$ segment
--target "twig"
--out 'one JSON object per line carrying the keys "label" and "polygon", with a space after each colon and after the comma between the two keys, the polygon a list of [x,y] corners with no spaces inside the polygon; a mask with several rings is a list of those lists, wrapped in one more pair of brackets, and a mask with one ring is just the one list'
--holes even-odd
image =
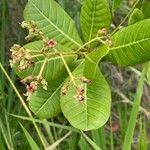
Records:
{"label": "twig", "polygon": [[111,36],[116,32],[117,32],[120,27],[126,20],[130,15],[136,6],[138,4],[139,0],[137,0],[129,12],[126,16],[118,26],[111,34]]}
{"label": "twig", "polygon": [[[71,79],[71,80],[76,88],[76,86],[77,86],[75,82],[74,77],[71,72],[64,58],[63,54],[59,53],[60,56],[63,62],[68,73]],[[55,51],[58,52],[58,50],[54,48]]]}

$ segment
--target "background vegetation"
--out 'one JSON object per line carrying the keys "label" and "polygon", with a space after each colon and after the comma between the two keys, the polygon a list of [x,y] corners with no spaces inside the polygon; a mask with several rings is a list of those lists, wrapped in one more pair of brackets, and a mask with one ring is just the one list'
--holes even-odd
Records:
{"label": "background vegetation", "polygon": [[[0,3],[0,78],[0,150],[22,150],[31,149],[35,150],[39,148],[50,147],[46,149],[75,150],[77,149],[86,150],[94,149],[111,150],[121,149],[124,144],[124,150],[127,145],[132,144],[132,149],[145,150],[150,149],[150,91],[149,82],[145,79],[143,79],[143,75],[141,71],[142,66],[140,65],[135,67],[121,68],[115,66],[107,62],[103,62],[103,70],[112,88],[112,111],[110,119],[105,126],[100,129],[83,133],[69,126],[61,113],[57,118],[46,120],[40,120],[37,118],[33,118],[26,104],[21,97],[25,96],[18,94],[24,92],[25,88],[19,81],[18,77],[15,76],[14,72],[10,69],[9,62],[10,55],[9,50],[13,43],[20,43],[24,44],[25,42],[24,38],[27,32],[21,28],[20,24],[23,20],[22,16],[24,7],[26,3],[26,0],[1,0]],[[57,0],[68,13],[69,13],[71,17],[77,20],[77,25],[78,27],[79,12],[82,1],[80,0]],[[128,1],[123,0],[123,1],[114,14],[112,26],[117,26],[129,12],[135,2],[130,0]],[[138,118],[134,118],[134,114],[136,113],[136,109],[137,101],[140,101],[142,95],[143,95],[139,112]],[[132,128],[136,122],[136,129]],[[132,140],[132,133],[134,130],[134,135]],[[113,6],[114,10],[118,6]],[[144,90],[141,89],[144,84]],[[111,0],[109,5],[112,5]]]}

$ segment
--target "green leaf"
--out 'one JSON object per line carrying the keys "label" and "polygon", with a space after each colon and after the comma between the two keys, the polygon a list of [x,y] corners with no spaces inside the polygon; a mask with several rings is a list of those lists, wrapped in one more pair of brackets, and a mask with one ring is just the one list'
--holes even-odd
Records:
{"label": "green leaf", "polygon": [[45,90],[41,87],[39,87],[37,91],[29,98],[29,107],[33,113],[37,116],[41,118],[51,118],[58,115],[61,111],[60,104],[60,91],[62,82],[60,81],[54,81],[56,82],[52,82],[48,85],[48,89],[46,90]]}
{"label": "green leaf", "polygon": [[78,86],[82,86],[85,90],[84,94],[84,98],[86,98],[82,101],[80,101],[75,97],[77,93],[77,87],[72,84],[69,85],[67,94],[62,96],[60,101],[62,110],[65,116],[70,123],[70,124],[76,128],[83,130],[89,130],[96,129],[104,125],[108,119],[110,114],[111,96],[109,87],[104,77],[101,73],[98,67],[96,67],[96,70],[94,78],[92,77],[93,78],[89,84],[84,84],[79,78],[84,76],[83,72],[84,68],[84,62],[77,67],[73,73],[74,76],[78,78],[75,81],[77,85]]}
{"label": "green leaf", "polygon": [[85,61],[84,74],[86,77],[87,78],[92,80],[95,75],[98,65],[99,61],[109,52],[109,49],[107,45],[102,45],[102,46],[97,48],[89,54],[85,56]]}
{"label": "green leaf", "polygon": [[139,64],[144,63],[150,60],[150,48],[149,50],[150,44],[150,29],[149,31],[150,25],[150,19],[147,19],[129,26],[124,28],[120,30],[115,34],[111,37],[112,42],[113,46],[111,47],[109,52],[107,56],[107,58],[115,64],[117,64],[120,66],[127,66]]}
{"label": "green leaf", "polygon": [[150,11],[149,13],[150,9],[150,0],[143,0],[142,10],[145,18],[146,19],[150,18]]}
{"label": "green leaf", "polygon": [[59,43],[66,46],[67,47],[73,48],[77,48],[81,46],[82,43],[79,36],[75,26],[75,24],[74,22],[70,17],[60,6],[60,5],[53,0],[29,0],[26,7],[24,11],[24,16],[25,20],[30,21],[34,21],[37,25],[40,30],[48,37],[54,39]]}
{"label": "green leaf", "polygon": [[[49,83],[48,86],[47,90],[44,90],[43,87],[39,87],[35,93],[29,98],[29,107],[33,113],[37,116],[41,118],[51,118],[58,115],[61,111],[60,104],[60,94],[61,88],[65,79],[66,77],[67,79],[67,73],[65,72],[60,78],[54,81]],[[73,70],[79,65],[80,61],[76,61],[69,65],[69,66],[71,70]]]}
{"label": "green leaf", "polygon": [[31,136],[28,131],[24,128],[22,124],[20,122],[20,125],[27,139],[28,143],[29,143],[32,150],[40,150],[40,149],[36,143]]}
{"label": "green leaf", "polygon": [[[109,50],[107,45],[104,45],[100,48],[98,48],[93,51],[88,55],[86,56],[85,63],[83,63],[77,67],[73,73],[74,76],[79,78],[75,81],[77,85],[75,87],[73,84],[68,86],[68,90],[67,94],[62,96],[61,101],[61,107],[63,112],[65,116],[73,126],[82,130],[89,130],[98,128],[105,124],[109,116],[110,111],[111,97],[110,90],[108,85],[105,79],[101,73],[98,67],[98,62],[107,54]],[[76,94],[77,88],[78,86],[82,86],[83,87],[85,91],[84,96],[84,102],[78,100],[74,97]],[[89,84],[83,84],[83,83],[80,78],[81,78],[84,77],[90,80],[92,82]],[[91,69],[89,71],[89,68],[93,68]],[[103,95],[108,95],[106,96]]]}
{"label": "green leaf", "polygon": [[142,11],[139,9],[137,8],[136,7],[130,16],[128,23],[130,25],[138,22],[144,20],[144,16]]}
{"label": "green leaf", "polygon": [[[18,70],[17,66],[14,66],[15,71],[20,78],[23,79],[31,75],[36,76],[38,75],[42,66],[44,62],[46,57],[42,54],[38,54],[43,47],[43,42],[41,41],[35,41],[37,42],[33,42],[26,45],[23,47],[27,48],[27,53],[28,51],[31,55],[35,63],[26,69],[21,71]],[[48,57],[48,61],[44,68],[43,74],[42,75],[46,80],[48,83],[55,80],[61,76],[65,71],[66,70],[64,65],[60,57],[61,56],[54,56],[52,57]],[[71,63],[76,57],[77,56],[71,55],[65,55],[64,57],[67,63]],[[57,43],[56,49],[57,49],[64,52],[67,51],[69,52],[68,48],[65,47],[58,44]]]}
{"label": "green leaf", "polygon": [[112,8],[112,12],[113,12],[119,7],[123,0],[113,0]]}
{"label": "green leaf", "polygon": [[83,35],[85,42],[87,42],[91,40],[92,39],[97,36],[98,31],[103,28],[109,28],[110,26],[111,16],[108,3],[106,0],[84,0],[83,6],[82,6],[80,19],[81,21],[81,27]]}

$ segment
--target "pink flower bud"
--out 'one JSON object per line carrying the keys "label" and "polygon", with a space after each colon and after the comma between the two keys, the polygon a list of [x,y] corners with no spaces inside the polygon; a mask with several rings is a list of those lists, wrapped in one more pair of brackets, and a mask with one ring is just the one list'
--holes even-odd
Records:
{"label": "pink flower bud", "polygon": [[46,46],[49,48],[54,48],[56,46],[57,42],[55,40],[51,39],[47,41]]}

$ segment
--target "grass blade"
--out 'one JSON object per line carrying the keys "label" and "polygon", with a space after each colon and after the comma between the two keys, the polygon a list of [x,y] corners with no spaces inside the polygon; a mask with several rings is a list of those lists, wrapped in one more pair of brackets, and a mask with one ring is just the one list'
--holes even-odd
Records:
{"label": "grass blade", "polygon": [[69,131],[67,134],[60,139],[58,140],[47,148],[46,150],[53,150],[63,141],[69,136],[71,135],[72,131]]}
{"label": "grass blade", "polygon": [[105,132],[104,127],[101,128],[96,130],[91,131],[92,133],[92,138],[95,143],[103,149],[101,150],[106,150],[106,145]]}
{"label": "grass blade", "polygon": [[[27,113],[30,118],[33,118],[32,114],[27,106],[19,92],[14,84],[6,71],[0,61],[0,68],[3,73],[8,80],[13,89],[18,97],[20,101]],[[42,143],[44,148],[46,149],[46,145],[43,138],[41,134],[41,132],[38,127],[34,121],[33,119],[32,122],[34,126],[41,141],[41,143]]]}
{"label": "grass blade", "polygon": [[8,136],[8,134],[4,124],[3,123],[1,119],[0,120],[0,130],[4,139],[6,145],[8,149],[13,149],[11,146]]}
{"label": "grass blade", "polygon": [[1,131],[0,133],[0,144],[1,148],[0,146],[1,150],[6,150],[4,142],[2,138]]}
{"label": "grass blade", "polygon": [[49,125],[47,120],[45,120],[47,119],[43,120],[44,125],[47,135],[48,135],[49,143],[54,143],[54,140],[51,129]]}
{"label": "grass blade", "polygon": [[23,126],[20,122],[20,125],[25,135],[30,146],[32,150],[40,150],[40,148],[38,146],[29,133]]}
{"label": "grass blade", "polygon": [[95,150],[101,150],[101,148],[89,138],[86,134],[82,132],[82,134],[85,139],[94,149]]}
{"label": "grass blade", "polygon": [[137,90],[135,95],[133,107],[131,113],[130,118],[127,129],[125,136],[125,137],[122,149],[125,150],[129,150],[131,149],[131,145],[134,132],[135,127],[136,125],[136,121],[138,113],[140,106],[141,99],[143,92],[144,77],[145,75],[146,69],[144,69],[142,73],[141,77],[138,84]]}
{"label": "grass blade", "polygon": [[111,126],[110,131],[110,146],[111,150],[114,150],[114,138],[112,128],[112,117],[110,117],[110,128]]}
{"label": "grass blade", "polygon": [[72,135],[72,137],[69,142],[69,150],[77,150],[78,143],[80,139],[80,134],[78,133],[73,132]]}
{"label": "grass blade", "polygon": [[0,38],[1,36],[0,41],[0,47],[1,51],[0,56],[0,60],[4,66],[5,62],[5,37],[6,23],[6,13],[5,15],[6,11],[6,1],[4,0],[2,0],[1,10],[2,12],[1,21],[2,19],[1,25],[1,29],[0,27],[1,32],[0,33],[1,33]]}
{"label": "grass blade", "polygon": [[143,123],[141,118],[140,123],[140,131],[139,135],[138,144],[137,150],[147,150],[147,143],[146,142],[147,140],[146,135],[145,124],[144,120]]}
{"label": "grass blade", "polygon": [[88,150],[89,148],[89,146],[86,140],[81,136],[80,139],[79,144],[80,150]]}
{"label": "grass blade", "polygon": [[[59,129],[64,129],[72,131],[79,133],[80,133],[79,130],[74,128],[70,126],[61,125],[53,122],[47,122],[48,125],[54,127],[61,128]],[[10,115],[17,118],[29,121],[35,121],[37,123],[43,124],[44,126],[44,121],[42,120],[32,118],[28,117],[22,116],[12,114],[8,114]]]}

